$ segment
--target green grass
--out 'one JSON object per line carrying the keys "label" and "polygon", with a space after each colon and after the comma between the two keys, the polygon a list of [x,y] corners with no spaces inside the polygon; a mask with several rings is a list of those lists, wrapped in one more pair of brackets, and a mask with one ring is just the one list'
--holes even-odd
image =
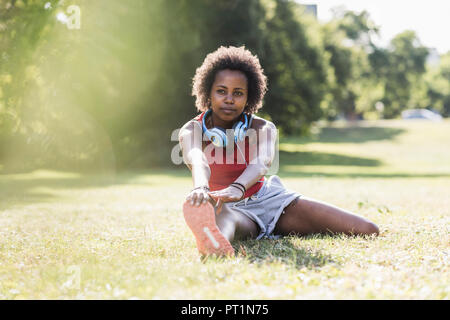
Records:
{"label": "green grass", "polygon": [[0,299],[300,299],[449,299],[449,294],[450,122],[433,123],[423,122],[382,121],[361,123],[356,126],[337,126],[324,128],[311,138],[283,139],[280,144],[281,167],[279,174],[286,186],[303,194],[353,211],[377,223],[381,231],[380,237],[319,236],[292,237],[276,240],[245,241],[233,243],[238,252],[235,258],[200,261],[193,236],[182,218],[181,205],[192,184],[187,169],[152,172],[131,172],[99,176],[89,176],[72,173],[40,170],[29,173],[0,176]]}

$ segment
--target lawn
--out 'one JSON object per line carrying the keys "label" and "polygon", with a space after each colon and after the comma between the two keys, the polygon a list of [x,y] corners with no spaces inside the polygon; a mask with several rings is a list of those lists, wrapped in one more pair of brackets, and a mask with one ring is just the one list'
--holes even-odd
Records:
{"label": "lawn", "polygon": [[280,176],[287,187],[300,193],[353,211],[375,222],[380,228],[380,237],[321,236],[289,237],[278,240],[245,241],[234,243],[238,255],[231,259],[212,259],[200,261],[193,236],[184,221],[181,210],[182,203],[192,185],[188,169],[117,173],[99,176],[44,170],[18,174],[0,175],[0,299],[449,299],[450,137],[450,120],[438,123],[415,121],[379,121],[319,128],[313,136],[306,138],[287,138],[280,141]]}

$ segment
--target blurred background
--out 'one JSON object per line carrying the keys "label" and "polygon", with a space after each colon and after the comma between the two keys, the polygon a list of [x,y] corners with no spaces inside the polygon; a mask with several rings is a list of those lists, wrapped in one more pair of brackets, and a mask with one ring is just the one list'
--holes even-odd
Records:
{"label": "blurred background", "polygon": [[[420,27],[426,11],[407,11],[418,4],[413,1],[391,4],[385,1],[331,1],[243,0],[92,0],[0,0],[0,173],[26,172],[40,168],[106,173],[124,170],[174,166],[170,159],[172,149],[177,142],[171,141],[171,133],[197,114],[191,94],[192,78],[207,54],[222,45],[245,46],[258,56],[269,80],[269,90],[259,115],[275,121],[283,136],[308,136],[318,121],[349,121],[406,118],[420,118],[437,121],[450,115],[450,43],[445,27],[429,33],[402,26],[398,21],[416,21]],[[450,11],[444,1],[421,3],[437,14]],[[375,3],[384,3],[386,10],[374,7]]]}

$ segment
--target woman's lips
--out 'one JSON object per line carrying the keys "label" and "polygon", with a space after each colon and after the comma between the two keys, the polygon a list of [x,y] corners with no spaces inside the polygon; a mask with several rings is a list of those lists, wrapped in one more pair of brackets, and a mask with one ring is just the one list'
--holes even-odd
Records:
{"label": "woman's lips", "polygon": [[235,110],[231,108],[221,108],[221,111],[226,114],[231,114],[235,112]]}

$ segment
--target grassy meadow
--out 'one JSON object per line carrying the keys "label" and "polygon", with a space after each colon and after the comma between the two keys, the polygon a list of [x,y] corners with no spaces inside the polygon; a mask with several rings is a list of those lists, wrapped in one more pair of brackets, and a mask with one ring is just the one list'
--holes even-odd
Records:
{"label": "grassy meadow", "polygon": [[0,299],[450,299],[449,253],[450,189],[450,121],[436,123],[419,121],[378,121],[319,128],[313,136],[299,139],[289,138],[280,140],[280,176],[287,187],[307,196],[331,203],[369,218],[380,227],[380,237],[349,237],[341,235],[329,236],[288,237],[278,240],[243,241],[234,243],[237,253],[235,258],[200,261],[193,236],[184,221],[181,209],[183,201],[192,185],[188,169],[120,173],[98,176],[43,170],[26,173],[0,175]]}

